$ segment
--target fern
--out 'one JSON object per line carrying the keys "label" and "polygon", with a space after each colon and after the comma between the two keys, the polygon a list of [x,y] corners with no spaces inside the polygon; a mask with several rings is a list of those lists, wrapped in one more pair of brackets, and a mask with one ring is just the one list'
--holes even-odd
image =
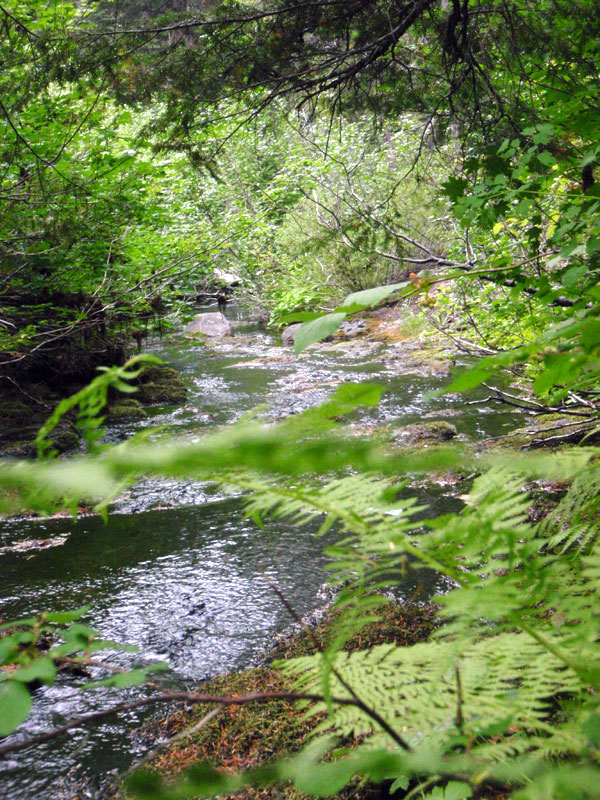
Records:
{"label": "fern", "polygon": [[[586,556],[580,547],[558,557],[548,548],[547,522],[536,527],[528,522],[529,501],[523,480],[501,466],[477,479],[463,512],[429,521],[429,533],[419,533],[413,516],[419,510],[413,501],[397,503],[390,500],[390,486],[373,478],[339,481],[301,498],[315,508],[327,498],[327,513],[345,525],[349,537],[331,553],[337,557],[336,576],[351,582],[342,596],[342,625],[354,631],[368,607],[368,590],[373,583],[394,585],[394,570],[406,564],[407,555],[418,565],[433,566],[455,584],[448,593],[437,598],[445,621],[434,641],[405,648],[388,645],[349,655],[339,649],[347,637],[341,632],[328,652],[279,663],[278,667],[304,691],[338,697],[348,696],[348,687],[369,707],[374,709],[417,750],[428,747],[445,759],[459,747],[468,755],[467,767],[471,775],[484,764],[490,775],[495,774],[493,764],[514,763],[510,781],[523,782],[531,764],[567,754],[583,755],[590,749],[585,722],[595,718],[598,703],[592,687],[600,687],[599,611],[600,547],[595,520],[589,520]],[[362,747],[374,752],[396,746],[360,707],[323,702],[309,707],[308,715],[330,712],[316,729],[316,736],[361,737]],[[593,508],[593,494],[580,489],[594,484],[597,477],[594,467],[572,485],[569,509]],[[277,514],[301,519],[295,506],[296,501],[278,500]],[[268,511],[269,504],[261,494],[252,500],[252,512]],[[434,772],[451,775],[451,767],[438,759]],[[522,768],[515,765],[521,757],[528,761]]]}
{"label": "fern", "polygon": [[590,545],[597,534],[597,520],[600,510],[600,474],[597,468],[586,471],[577,477],[573,483],[571,489],[540,525],[540,530],[548,539],[548,547],[552,549],[560,548],[561,552],[565,552],[574,546],[583,551]]}
{"label": "fern", "polygon": [[[552,698],[561,693],[578,693],[583,689],[579,676],[524,633],[503,633],[461,646],[457,641],[423,643],[408,647],[382,645],[365,652],[337,653],[333,666],[345,682],[356,688],[361,700],[375,709],[415,747],[425,740],[436,746],[455,746],[460,741],[478,743],[478,757],[503,759],[507,754],[541,749],[547,752],[562,752],[574,745],[568,734],[559,727],[553,729],[548,723],[552,710]],[[368,747],[389,747],[388,735],[374,727],[372,720],[357,707],[336,705],[317,729],[318,733],[333,733],[341,737],[363,736]],[[285,674],[293,676],[304,692],[319,692],[323,654],[280,662],[278,666]],[[338,697],[348,695],[338,678],[331,674],[331,692]],[[316,704],[308,711],[312,716],[325,710],[325,704]],[[582,732],[577,743],[582,748],[585,742]]]}

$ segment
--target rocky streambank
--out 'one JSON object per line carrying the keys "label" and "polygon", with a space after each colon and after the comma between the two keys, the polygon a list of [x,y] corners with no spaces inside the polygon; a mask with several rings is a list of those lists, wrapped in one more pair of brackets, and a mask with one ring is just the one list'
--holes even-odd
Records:
{"label": "rocky streambank", "polygon": [[[40,384],[14,385],[0,396],[0,458],[34,458],[37,454],[36,437],[39,430],[61,400],[81,389],[82,385],[72,384],[61,388]],[[108,403],[103,413],[108,423],[140,420],[146,416],[146,408],[157,405],[177,405],[183,403],[187,396],[187,389],[178,371],[164,364],[153,364],[147,366],[135,382],[136,392],[134,396],[125,395],[115,392],[109,393]],[[80,435],[75,424],[76,411],[66,414],[49,437],[53,448],[60,453],[76,452],[81,442]]]}

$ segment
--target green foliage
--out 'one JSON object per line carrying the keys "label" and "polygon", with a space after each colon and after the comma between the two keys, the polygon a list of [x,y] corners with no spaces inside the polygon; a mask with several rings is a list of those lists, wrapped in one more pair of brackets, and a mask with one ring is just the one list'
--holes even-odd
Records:
{"label": "green foliage", "polygon": [[[41,685],[52,685],[60,669],[69,666],[86,666],[93,654],[100,651],[135,650],[131,647],[102,639],[98,633],[79,621],[89,610],[89,606],[72,611],[58,612],[44,612],[33,618],[22,619],[0,626],[0,669],[0,701],[0,736],[6,736],[13,732],[27,717],[32,706],[31,691]],[[148,669],[163,669],[164,665],[159,664],[142,670],[124,671],[104,681],[86,684],[83,689],[101,685],[120,686],[138,685],[145,680]]]}
{"label": "green foliage", "polygon": [[[1,195],[7,202],[0,228],[2,248],[0,347],[17,361],[64,332],[100,330],[132,289],[124,317],[151,313],[153,292],[194,294],[215,267],[234,272],[282,318],[287,313],[327,307],[325,316],[307,319],[296,340],[296,353],[333,332],[345,317],[389,299],[427,291],[424,308],[435,306],[438,324],[461,319],[491,354],[454,380],[449,391],[467,391],[507,369],[528,376],[543,406],[589,416],[594,433],[600,398],[600,193],[594,173],[600,154],[596,109],[598,18],[596,4],[452,2],[267,3],[264,10],[231,2],[214,4],[179,28],[177,8],[165,14],[152,3],[142,28],[107,37],[108,6],[80,9],[70,2],[8,1],[0,9],[3,32]],[[449,800],[480,793],[484,780],[508,785],[515,798],[597,797],[600,706],[598,485],[600,480],[595,449],[531,459],[510,456],[477,479],[462,512],[421,523],[415,501],[395,501],[398,475],[470,459],[458,450],[389,456],[374,444],[340,434],[336,417],[380,398],[374,386],[343,388],[324,406],[267,429],[251,420],[194,444],[131,442],[99,453],[100,417],[109,386],[125,389],[137,372],[132,364],[110,370],[60,406],[39,434],[40,451],[57,422],[74,408],[94,459],[0,466],[0,486],[12,492],[11,501],[42,510],[90,499],[100,507],[141,473],[210,478],[254,494],[247,511],[258,523],[267,514],[340,526],[347,538],[333,551],[335,579],[347,584],[338,602],[344,611],[327,652],[285,663],[281,668],[324,699],[307,713],[327,712],[315,744],[297,757],[242,776],[226,776],[200,765],[168,789],[148,773],[135,779],[131,790],[146,798],[217,794],[277,780],[294,780],[301,791],[322,795],[340,790],[356,774]],[[11,732],[30,712],[29,683],[54,681],[59,659],[109,646],[75,619],[55,614],[21,622],[0,641],[1,662],[18,667],[0,676],[0,736]],[[451,588],[438,599],[444,623],[433,642],[345,654],[341,645],[373,614],[372,587],[396,588],[399,574],[423,567],[437,570]],[[537,526],[528,521],[524,474],[566,477],[573,485],[556,510]],[[330,89],[335,93],[292,114],[280,99],[300,91],[310,100]],[[153,97],[156,103],[136,120],[118,103]],[[143,670],[98,683],[125,687],[146,680]],[[360,748],[350,755],[332,748],[351,734],[361,736]],[[334,114],[348,86],[357,89],[345,119]],[[44,655],[37,650],[42,633],[61,637]],[[407,286],[402,272],[430,268]],[[136,4],[121,21],[133,26],[140,9]],[[389,112],[373,125],[372,109]]]}
{"label": "green foliage", "polygon": [[310,345],[325,338],[338,329],[341,323],[345,318],[345,314],[341,313],[334,313],[322,316],[315,320],[304,323],[297,333],[294,340],[294,350],[297,355]]}
{"label": "green foliage", "polygon": [[[600,682],[598,568],[600,561],[598,526],[589,503],[600,478],[593,448],[560,461],[564,477],[576,478],[570,497],[554,517],[537,526],[528,522],[529,501],[518,468],[525,474],[544,470],[545,458],[511,459],[511,468],[496,467],[476,480],[463,511],[430,520],[422,533],[421,510],[414,500],[397,499],[398,486],[381,475],[416,469],[419,455],[402,461],[384,455],[371,443],[332,437],[333,418],[364,404],[376,403],[381,392],[374,386],[345,386],[323,407],[289,419],[274,430],[246,421],[199,444],[126,444],[103,453],[95,462],[72,465],[87,493],[86,481],[112,490],[142,473],[212,478],[252,493],[247,513],[259,522],[268,514],[302,523],[321,517],[323,530],[339,525],[346,536],[332,551],[334,580],[345,585],[338,603],[342,612],[327,652],[281,663],[282,670],[297,677],[299,689],[322,695],[325,702],[311,706],[308,713],[328,712],[317,731],[317,743],[300,756],[259,772],[229,777],[197,767],[169,790],[149,777],[138,777],[132,785],[140,798],[174,797],[228,792],[239,786],[293,779],[300,790],[322,795],[341,789],[356,773],[375,780],[420,781],[432,790],[436,784],[450,796],[466,789],[452,784],[490,780],[514,784],[518,797],[537,798],[548,784],[559,788],[566,777],[552,762],[556,757],[576,759],[582,775],[596,775],[594,744],[600,712],[596,698]],[[445,622],[432,641],[406,648],[385,644],[363,652],[347,654],[340,648],[362,625],[372,620],[376,602],[370,595],[372,587],[393,587],[407,569],[432,568],[449,580],[450,591],[437,598]],[[4,663],[14,663],[23,642],[31,649],[9,681],[52,680],[57,658],[107,645],[67,615],[49,615],[24,621],[3,642]],[[7,483],[19,473],[23,484],[60,485],[66,465],[47,463],[34,466],[2,465],[0,476]],[[21,689],[12,687],[3,694],[11,727],[26,715],[30,705]],[[360,748],[350,756],[339,752],[334,762],[318,763],[335,741],[358,734]],[[41,656],[33,652],[38,630],[60,628],[63,641]],[[582,523],[587,513],[588,530],[573,543],[557,538],[568,513]],[[146,679],[147,671],[137,670],[93,685],[133,686]],[[354,470],[325,483],[310,476],[349,466]],[[397,740],[374,720],[371,709],[399,734]],[[359,696],[360,705],[339,703]]]}
{"label": "green foliage", "polygon": [[[376,780],[423,781],[423,788],[437,784],[430,797],[467,797],[483,780],[513,785],[515,798],[538,798],[551,788],[554,797],[568,797],[567,774],[579,785],[598,777],[595,750],[598,714],[597,689],[600,684],[598,641],[598,522],[590,522],[594,532],[584,544],[557,558],[547,539],[547,525],[537,527],[527,522],[528,499],[521,479],[499,467],[476,481],[463,512],[428,521],[428,532],[415,537],[414,503],[396,501],[382,482],[360,476],[339,480],[317,491],[290,487],[264,486],[248,507],[252,515],[272,513],[303,523],[316,514],[327,513],[329,522],[341,524],[349,538],[334,550],[336,578],[348,583],[337,603],[342,611],[337,635],[326,652],[279,663],[285,674],[296,677],[298,691],[324,695],[325,701],[308,707],[309,715],[327,712],[316,730],[317,742],[297,759],[274,765],[269,780],[294,780],[297,789],[321,796],[340,790],[356,773]],[[340,647],[369,617],[370,587],[395,586],[398,574],[420,565],[432,567],[452,581],[452,588],[437,599],[446,621],[432,641],[407,647],[381,645],[367,651],[346,653]],[[255,785],[258,776],[253,773],[196,783],[193,770],[169,789],[156,782],[151,790],[133,783],[137,797],[184,797],[186,792],[219,793],[244,785]],[[359,736],[359,749],[318,766],[318,760],[337,741]],[[373,718],[369,710],[374,709],[400,736],[397,742]],[[598,481],[597,465],[579,475],[579,484]],[[555,765],[555,758],[576,760],[580,774]],[[358,697],[363,705],[340,703]],[[575,499],[582,490],[575,485]]]}

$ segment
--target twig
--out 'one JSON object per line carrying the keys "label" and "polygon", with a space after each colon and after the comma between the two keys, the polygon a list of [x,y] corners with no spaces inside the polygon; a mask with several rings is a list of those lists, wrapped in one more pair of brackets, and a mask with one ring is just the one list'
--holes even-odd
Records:
{"label": "twig", "polygon": [[20,20],[2,6],[0,4],[0,11],[15,22],[17,26],[24,30],[27,34],[33,38],[39,38],[39,35],[30,29]]}
{"label": "twig", "polygon": [[579,411],[574,409],[558,406],[549,406],[536,401],[525,398],[521,398],[510,393],[491,386],[483,381],[482,385],[496,396],[491,398],[512,406],[533,412],[538,414],[561,413],[570,416],[579,416],[587,419],[591,416],[589,411]]}
{"label": "twig", "polygon": [[127,775],[152,760],[164,750],[181,740],[192,736],[203,728],[225,708],[224,704],[220,704],[210,711],[197,723],[169,738],[160,742],[151,750],[146,753],[138,762],[131,766],[124,774]]}
{"label": "twig", "polygon": [[594,430],[598,430],[598,426],[591,425],[588,427],[582,428],[578,431],[573,431],[560,435],[544,438],[535,438],[526,444],[522,445],[521,449],[530,449],[535,445],[542,444],[546,446],[550,444],[558,443],[566,441],[575,441],[575,438],[579,433],[586,434],[593,432]]}
{"label": "twig", "polygon": [[[262,692],[246,695],[224,697],[179,691],[172,691],[116,705],[109,708],[83,715],[70,720],[64,724],[42,734],[18,741],[10,742],[0,745],[0,756],[25,750],[37,745],[46,743],[75,728],[79,728],[122,712],[131,711],[155,704],[179,702],[185,702],[193,704],[215,704],[223,706],[245,705],[254,702],[267,702],[278,700],[325,702],[326,698],[321,694],[286,691],[278,692]],[[360,701],[346,697],[331,697],[330,701],[335,704],[356,707],[368,713],[369,709]],[[384,728],[404,750],[411,749],[407,743],[400,744],[401,738],[382,720]]]}
{"label": "twig", "polygon": [[34,397],[23,389],[17,382],[17,381],[7,374],[1,377],[3,377],[7,380],[14,385],[17,390],[26,397],[34,402],[35,404],[40,406],[47,410],[51,410],[51,406]]}
{"label": "twig", "polygon": [[462,708],[463,704],[463,698],[462,685],[458,663],[455,663],[455,673],[457,693],[457,708],[455,721],[457,727],[462,733],[464,721]]}

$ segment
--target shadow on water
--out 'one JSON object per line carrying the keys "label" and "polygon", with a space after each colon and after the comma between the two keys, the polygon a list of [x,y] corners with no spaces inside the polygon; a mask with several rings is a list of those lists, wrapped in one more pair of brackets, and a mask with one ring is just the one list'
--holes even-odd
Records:
{"label": "shadow on water", "polygon": [[[312,530],[276,521],[259,530],[244,517],[239,498],[224,498],[204,483],[144,480],[124,497],[105,525],[98,517],[3,522],[0,526],[1,616],[7,620],[46,609],[69,609],[88,604],[92,607],[84,622],[98,629],[104,637],[139,647],[137,655],[119,653],[110,660],[125,666],[164,660],[171,669],[160,678],[171,686],[193,687],[200,679],[251,664],[290,619],[264,577],[274,580],[301,615],[320,605],[315,593],[326,578],[324,546],[336,540],[334,531],[319,539]],[[407,424],[449,406],[461,409],[453,421],[460,432],[471,438],[498,434],[515,423],[515,414],[504,410],[483,414],[477,409],[464,407],[462,398],[423,399],[426,392],[442,386],[444,380],[397,374],[378,347],[353,346],[345,350],[312,351],[298,359],[258,326],[246,322],[233,308],[227,312],[239,316],[233,337],[201,346],[176,335],[149,349],[180,370],[190,390],[185,406],[154,408],[144,424],[163,425],[179,435],[198,437],[218,425],[232,422],[252,408],[266,402],[271,420],[319,403],[342,381],[372,381],[389,387],[379,408],[357,415],[358,422]],[[85,731],[77,729],[59,741],[0,762],[0,797],[39,800],[59,796],[57,786],[69,773],[101,775],[131,763],[133,746],[129,733],[136,728],[140,716],[133,712]],[[60,679],[54,686],[38,690],[32,714],[18,735],[39,733],[76,716],[134,696],[133,691],[97,690],[80,693],[70,681]],[[444,586],[430,570],[409,571],[403,579],[402,593],[424,599]],[[454,510],[459,502],[439,488],[419,489],[420,501],[429,504],[433,514]],[[67,537],[62,545],[41,550],[2,552],[1,548],[20,540]],[[134,427],[122,424],[108,431],[112,440],[129,437]]]}

